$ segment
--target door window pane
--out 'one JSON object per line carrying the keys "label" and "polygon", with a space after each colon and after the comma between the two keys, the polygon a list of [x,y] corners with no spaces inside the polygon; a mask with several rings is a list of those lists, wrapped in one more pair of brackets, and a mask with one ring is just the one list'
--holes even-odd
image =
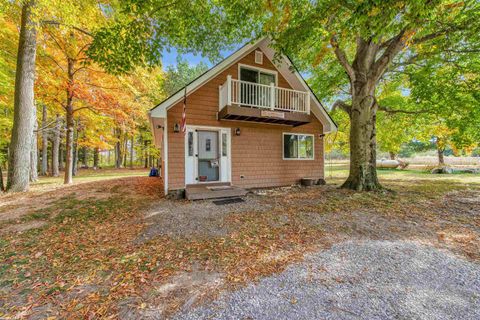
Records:
{"label": "door window pane", "polygon": [[261,72],[259,78],[260,81],[258,82],[261,84],[269,85],[272,83],[276,84],[275,83],[275,75]]}
{"label": "door window pane", "polygon": [[240,68],[240,80],[245,81],[256,83],[258,83],[258,71],[250,69],[242,68]]}
{"label": "door window pane", "polygon": [[207,152],[211,151],[211,139],[206,139],[206,150]]}

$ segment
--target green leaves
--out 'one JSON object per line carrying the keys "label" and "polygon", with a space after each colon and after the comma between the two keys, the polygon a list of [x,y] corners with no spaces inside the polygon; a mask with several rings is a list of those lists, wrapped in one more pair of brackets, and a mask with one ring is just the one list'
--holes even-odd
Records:
{"label": "green leaves", "polygon": [[200,0],[190,1],[185,0],[175,1],[167,5],[162,1],[154,0],[146,1],[130,0],[121,3],[121,6],[115,16],[115,23],[101,28],[94,33],[95,38],[88,51],[89,56],[111,73],[124,73],[133,70],[135,66],[147,66],[158,65],[161,61],[161,52],[166,48],[173,47],[182,52],[195,52],[214,60],[220,58],[220,50],[247,36],[251,36],[250,29],[234,24],[227,18],[227,14],[239,14],[219,5],[216,1],[204,1]]}
{"label": "green leaves", "polygon": [[162,46],[158,43],[150,41],[154,34],[154,30],[149,26],[147,21],[143,20],[135,20],[125,24],[117,22],[112,26],[98,30],[94,34],[94,39],[87,52],[88,55],[107,71],[114,74],[125,73],[132,70],[136,66],[146,66],[160,63]]}

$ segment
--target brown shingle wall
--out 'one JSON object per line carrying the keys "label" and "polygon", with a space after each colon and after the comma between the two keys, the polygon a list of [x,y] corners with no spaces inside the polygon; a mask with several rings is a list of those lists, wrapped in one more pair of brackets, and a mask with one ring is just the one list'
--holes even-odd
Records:
{"label": "brown shingle wall", "polygon": [[[232,184],[248,188],[287,185],[296,183],[303,177],[323,178],[323,139],[318,137],[322,132],[322,126],[316,118],[312,123],[295,128],[277,125],[227,121],[216,121],[216,115],[218,111],[219,86],[226,82],[227,75],[231,75],[234,79],[238,79],[238,64],[234,64],[187,97],[187,125],[195,125],[236,128],[241,128],[241,135],[236,137],[232,129]],[[184,188],[184,135],[180,133],[174,133],[173,128],[175,123],[181,124],[183,103],[181,102],[169,109],[167,114],[168,122],[168,178],[170,190]],[[315,134],[315,160],[283,160],[282,153],[282,132],[291,132]],[[254,50],[238,62],[267,69],[277,70],[264,54],[263,65],[254,64]],[[282,75],[278,74],[278,87],[292,88]]]}

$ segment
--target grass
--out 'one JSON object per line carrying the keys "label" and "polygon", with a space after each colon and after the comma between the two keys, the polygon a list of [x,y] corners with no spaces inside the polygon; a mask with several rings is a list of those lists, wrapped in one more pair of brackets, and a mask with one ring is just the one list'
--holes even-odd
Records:
{"label": "grass", "polygon": [[[144,176],[149,173],[147,169],[103,169],[99,170],[87,169],[80,169],[77,176],[74,177],[74,184],[82,183],[98,181],[102,181],[108,179],[114,179],[128,177]],[[58,177],[40,177],[40,180],[32,185],[34,189],[40,186],[44,186],[63,185],[63,176]]]}
{"label": "grass", "polygon": [[[269,274],[282,271],[288,264],[301,259],[304,253],[329,246],[339,241],[361,239],[409,239],[443,248],[472,261],[480,261],[480,223],[479,212],[480,175],[435,175],[413,170],[379,170],[380,181],[395,192],[358,193],[336,188],[348,174],[345,167],[338,166],[326,169],[328,186],[285,190],[273,190],[268,196],[257,199],[267,211],[254,209],[220,215],[229,232],[219,236],[175,237],[158,235],[147,241],[139,241],[151,222],[145,218],[145,212],[154,204],[157,209],[168,203],[161,195],[161,179],[144,177],[145,171],[99,172],[83,172],[77,185],[63,188],[58,186],[58,179],[40,181],[46,187],[26,195],[8,198],[11,210],[21,211],[23,215],[5,225],[0,240],[0,298],[4,303],[0,308],[0,317],[20,317],[32,315],[42,318],[89,318],[118,317],[124,310],[122,306],[127,301],[129,314],[141,318],[145,306],[173,312],[191,297],[187,288],[161,296],[155,289],[171,281],[176,274],[191,273],[196,269],[222,274],[226,288],[241,285]],[[47,222],[40,227],[17,233],[6,228],[22,225],[34,221]],[[183,206],[181,201],[173,204]]]}

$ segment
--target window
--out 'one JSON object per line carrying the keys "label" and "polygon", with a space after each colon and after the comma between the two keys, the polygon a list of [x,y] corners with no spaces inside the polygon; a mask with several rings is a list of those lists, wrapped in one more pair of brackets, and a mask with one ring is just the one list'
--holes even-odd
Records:
{"label": "window", "polygon": [[193,156],[193,132],[189,131],[191,132],[188,132],[188,156]]}
{"label": "window", "polygon": [[258,69],[254,67],[247,67],[241,66],[240,69],[240,80],[250,82],[262,84],[269,85],[272,83],[276,84],[276,74],[274,70],[270,71],[263,69]]}
{"label": "window", "polygon": [[227,155],[227,135],[226,133],[222,133],[222,156],[226,157]]}
{"label": "window", "polygon": [[207,152],[211,151],[211,139],[206,139],[206,150]]}
{"label": "window", "polygon": [[283,136],[283,159],[314,160],[314,136],[305,134],[298,134],[284,133]]}

